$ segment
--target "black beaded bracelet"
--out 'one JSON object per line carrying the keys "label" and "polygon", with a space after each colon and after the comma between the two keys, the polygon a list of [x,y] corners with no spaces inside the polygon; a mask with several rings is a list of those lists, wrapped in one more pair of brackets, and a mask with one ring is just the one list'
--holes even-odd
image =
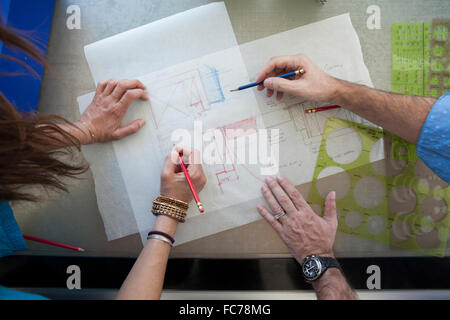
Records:
{"label": "black beaded bracelet", "polygon": [[175,241],[170,235],[169,235],[163,232],[159,231],[151,231],[148,233],[148,237],[153,234],[158,235],[164,236],[165,237],[170,240],[173,245]]}

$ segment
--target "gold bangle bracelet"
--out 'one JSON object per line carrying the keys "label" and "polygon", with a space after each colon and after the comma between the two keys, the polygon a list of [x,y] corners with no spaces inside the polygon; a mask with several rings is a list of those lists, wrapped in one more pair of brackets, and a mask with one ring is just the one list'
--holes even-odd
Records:
{"label": "gold bangle bracelet", "polygon": [[186,211],[189,207],[188,203],[187,203],[183,201],[171,198],[164,196],[159,196],[155,201],[162,203],[173,205],[180,208],[181,209],[186,209]]}
{"label": "gold bangle bracelet", "polygon": [[182,201],[167,197],[163,196],[159,196],[158,198],[153,201],[152,212],[155,216],[164,215],[172,218],[182,223],[185,222],[188,208],[189,207],[187,203]]}
{"label": "gold bangle bracelet", "polygon": [[176,206],[159,202],[158,202],[155,200],[153,204],[153,207],[156,208],[167,209],[179,212],[181,214],[182,214],[186,213],[187,209],[182,209]]}
{"label": "gold bangle bracelet", "polygon": [[177,214],[172,213],[165,211],[155,211],[152,213],[156,216],[158,216],[162,215],[167,216],[176,220],[181,223],[184,223],[186,219],[185,218],[184,216],[181,216]]}
{"label": "gold bangle bracelet", "polygon": [[185,217],[187,213],[185,212],[187,211],[172,210],[174,209],[168,208],[155,206],[152,208],[152,212],[154,213],[165,212],[173,213],[171,214],[177,215],[181,217]]}

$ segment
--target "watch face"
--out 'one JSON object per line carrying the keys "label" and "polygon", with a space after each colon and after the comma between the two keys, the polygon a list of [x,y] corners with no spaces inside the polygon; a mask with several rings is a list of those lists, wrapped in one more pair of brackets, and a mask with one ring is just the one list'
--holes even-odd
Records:
{"label": "watch face", "polygon": [[302,271],[305,278],[310,281],[317,279],[320,275],[322,271],[322,265],[319,259],[312,257],[314,258],[307,258],[302,267]]}

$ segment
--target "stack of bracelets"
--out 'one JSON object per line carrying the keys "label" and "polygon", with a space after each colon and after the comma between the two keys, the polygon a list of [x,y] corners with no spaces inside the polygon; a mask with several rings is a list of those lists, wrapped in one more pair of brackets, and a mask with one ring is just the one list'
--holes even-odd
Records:
{"label": "stack of bracelets", "polygon": [[[155,216],[164,215],[174,219],[179,222],[184,223],[186,219],[187,212],[189,205],[185,202],[171,198],[163,196],[159,196],[153,203],[152,211]],[[172,246],[175,241],[172,237],[165,233],[158,231],[151,231],[148,235],[147,239],[155,239],[166,242]]]}
{"label": "stack of bracelets", "polygon": [[156,200],[153,201],[153,206],[152,211],[155,216],[162,215],[168,216],[184,224],[188,208],[189,207],[187,203],[182,201],[167,197],[163,196],[159,196]]}

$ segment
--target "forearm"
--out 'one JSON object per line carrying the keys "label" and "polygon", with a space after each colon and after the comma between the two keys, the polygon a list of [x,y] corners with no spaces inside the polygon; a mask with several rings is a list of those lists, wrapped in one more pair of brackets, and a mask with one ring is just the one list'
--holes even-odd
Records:
{"label": "forearm", "polygon": [[318,279],[313,282],[312,285],[314,289],[319,300],[350,300],[357,299],[357,297],[350,287],[341,271],[335,268],[330,268]]}
{"label": "forearm", "polygon": [[81,145],[86,145],[94,143],[94,138],[91,134],[91,133],[86,124],[80,121],[78,121],[72,124],[60,124],[59,126],[60,128],[74,137],[79,141]]}
{"label": "forearm", "polygon": [[36,144],[36,147],[45,148],[50,151],[53,150],[70,147],[76,147],[89,144],[94,143],[94,138],[85,124],[79,121],[72,124],[70,123],[62,123],[47,125],[36,132],[33,136],[30,142]]}
{"label": "forearm", "polygon": [[[142,299],[154,300],[159,299],[161,295],[166,268],[169,255],[171,249],[170,245],[162,241],[154,239],[149,239],[144,248],[126,279],[119,292],[117,299],[134,299],[144,300]],[[175,233],[177,225],[176,221],[165,216],[158,216],[153,229],[164,232],[173,237]]]}
{"label": "forearm", "polygon": [[337,80],[335,93],[330,102],[337,104],[374,123],[412,143],[417,143],[422,127],[427,117],[429,112],[436,101],[434,98],[400,95],[386,92],[351,83],[341,80]]}

